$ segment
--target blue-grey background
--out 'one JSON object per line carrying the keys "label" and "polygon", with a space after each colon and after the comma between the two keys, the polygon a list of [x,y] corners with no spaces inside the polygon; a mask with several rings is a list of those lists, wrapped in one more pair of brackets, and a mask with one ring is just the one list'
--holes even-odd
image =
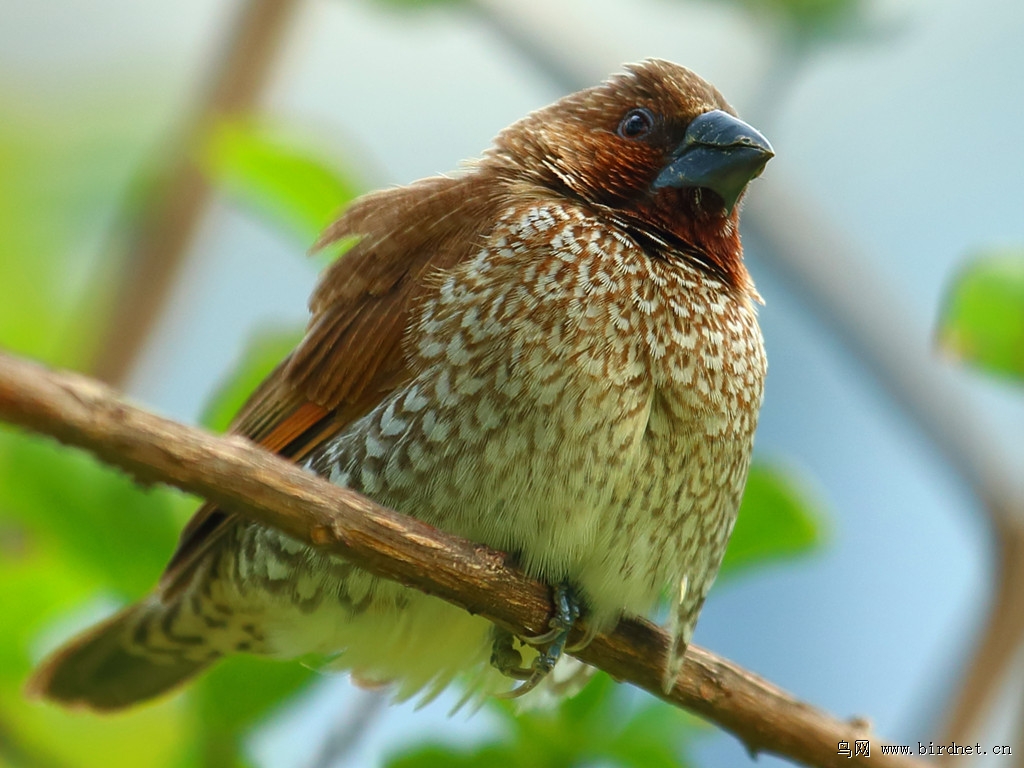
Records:
{"label": "blue-grey background", "polygon": [[[714,82],[773,142],[778,153],[768,170],[813,200],[908,308],[913,338],[928,346],[943,291],[962,260],[982,246],[1024,244],[1024,6],[1015,0],[880,0],[867,4],[870,34],[821,46],[791,74],[763,89],[780,50],[777,35],[728,2],[503,1],[509,15],[593,83],[628,61],[656,55],[685,64]],[[695,640],[839,716],[864,715],[887,739],[910,744],[930,740],[982,618],[990,587],[990,544],[979,504],[909,419],[751,243],[748,260],[766,304],[761,314],[770,357],[770,378],[757,444],[759,456],[784,463],[803,477],[830,518],[828,543],[814,554],[726,584],[708,601]],[[313,0],[301,12],[265,100],[265,111],[377,187],[452,169],[484,148],[500,128],[560,95],[558,88],[475,16],[456,7],[409,14],[354,0]],[[213,0],[4,0],[0,5],[0,87],[40,110],[69,115],[64,130],[80,133],[85,144],[115,132],[123,143],[124,176],[162,141],[195,95],[237,6]],[[316,272],[301,245],[222,199],[206,215],[168,310],[129,383],[133,397],[169,415],[194,422],[215,385],[228,373],[253,329],[281,323],[301,324]],[[262,765],[302,765],[317,751],[323,730],[365,702],[342,677],[325,679],[300,710],[286,713],[256,739],[254,748]],[[445,717],[452,700],[443,699],[416,713],[409,705],[385,710],[366,735],[353,764],[373,766],[377,754],[432,734],[462,741],[490,726],[486,718]],[[1021,467],[1024,409],[1008,386],[966,373],[959,375],[1004,448]],[[696,752],[701,765],[741,765],[747,760],[742,746],[728,736],[710,733]],[[1021,705],[1017,676],[990,727],[991,743],[1013,743],[1014,708]],[[95,242],[82,242],[83,255],[96,250],[110,221],[95,222]],[[77,124],[75,114],[95,114],[97,105],[108,107],[107,117]]]}

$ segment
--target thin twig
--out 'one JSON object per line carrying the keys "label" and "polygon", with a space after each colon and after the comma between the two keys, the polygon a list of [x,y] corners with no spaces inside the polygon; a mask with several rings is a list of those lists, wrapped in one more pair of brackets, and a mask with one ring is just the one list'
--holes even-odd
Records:
{"label": "thin twig", "polygon": [[[1024,553],[1024,532],[1018,524],[998,538],[996,555],[999,577],[996,582],[994,599],[972,658],[966,668],[958,697],[948,716],[941,737],[944,742],[968,743],[974,740],[984,716],[990,713],[997,695],[1010,679],[1008,672],[1019,656],[1024,630]],[[956,758],[946,757],[938,762],[952,765]]]}
{"label": "thin twig", "polygon": [[[1024,692],[1018,686],[1015,696],[1016,716],[1011,738],[1014,738],[1013,744],[1019,744],[1024,743]],[[1024,751],[1018,749],[1013,764],[1014,768],[1024,768]],[[1018,662],[1022,661],[1018,658]]]}
{"label": "thin twig", "polygon": [[[441,598],[519,635],[535,636],[547,630],[552,607],[548,588],[511,565],[504,554],[438,530],[418,520],[390,511],[351,491],[333,485],[238,436],[219,437],[151,414],[124,402],[102,383],[76,374],[52,372],[33,362],[0,353],[0,418],[87,450],[145,482],[163,482],[199,495],[347,560],[374,574]],[[664,631],[642,619],[626,619],[612,632],[600,635],[576,657],[661,698],[698,714],[730,731],[753,752],[773,752],[812,766],[847,766],[852,762],[837,752],[838,742],[869,738],[861,721],[842,722],[798,700],[763,679],[703,649],[691,647],[673,690],[663,693],[660,678],[670,639]],[[876,741],[870,761],[876,768],[922,765],[915,760],[882,754]]]}
{"label": "thin twig", "polygon": [[242,7],[222,56],[209,76],[210,87],[193,113],[178,131],[178,142],[163,180],[153,192],[147,207],[132,224],[123,264],[117,272],[119,283],[112,291],[112,313],[105,323],[105,336],[96,344],[97,356],[91,368],[100,379],[112,383],[122,383],[161,313],[187,252],[187,248],[210,199],[210,188],[194,161],[193,152],[219,118],[251,112],[263,90],[276,55],[301,0],[248,0]]}
{"label": "thin twig", "polygon": [[337,768],[348,764],[353,751],[363,738],[373,721],[383,712],[383,708],[387,703],[386,693],[382,690],[365,690],[360,692],[354,711],[349,713],[331,729],[318,754],[312,764],[312,768]]}
{"label": "thin twig", "polygon": [[503,42],[518,53],[523,62],[531,66],[556,87],[567,94],[591,84],[586,64],[590,58],[587,54],[588,43],[575,36],[553,35],[560,42],[557,49],[537,35],[537,19],[531,17],[529,5],[524,13],[521,4],[509,4],[501,0],[473,0],[462,6],[468,11],[474,13],[476,20]]}

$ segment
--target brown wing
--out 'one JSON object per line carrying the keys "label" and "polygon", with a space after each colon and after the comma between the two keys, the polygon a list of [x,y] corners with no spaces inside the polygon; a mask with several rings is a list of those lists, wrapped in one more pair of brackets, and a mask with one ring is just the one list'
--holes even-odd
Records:
{"label": "brown wing", "polygon": [[[403,384],[411,376],[402,346],[412,307],[424,289],[424,280],[430,272],[448,269],[474,253],[499,215],[505,190],[500,180],[479,171],[459,178],[435,177],[403,187],[372,193],[357,200],[325,232],[313,248],[318,249],[352,236],[360,238],[350,250],[326,269],[310,301],[312,317],[301,345],[257,388],[235,418],[230,430],[296,461],[374,407],[387,394]],[[236,516],[209,503],[202,506],[187,525],[161,581],[161,590],[167,595],[186,582],[185,578],[206,551],[229,529]]]}

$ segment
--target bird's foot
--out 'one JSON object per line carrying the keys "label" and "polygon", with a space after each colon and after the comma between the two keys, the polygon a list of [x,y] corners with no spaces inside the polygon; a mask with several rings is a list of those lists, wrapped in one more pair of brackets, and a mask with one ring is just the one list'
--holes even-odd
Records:
{"label": "bird's foot", "polygon": [[513,634],[505,630],[494,627],[494,641],[492,646],[491,665],[504,675],[508,677],[520,680],[527,680],[532,674],[532,669],[524,667],[521,653],[514,646],[515,638]]}
{"label": "bird's foot", "polygon": [[[502,698],[517,698],[536,688],[553,669],[565,650],[567,640],[581,614],[581,601],[573,587],[563,582],[556,585],[553,589],[555,613],[549,622],[550,631],[538,636],[524,638],[525,642],[538,648],[538,654],[529,669],[523,667],[521,654],[512,647],[512,634],[500,630],[494,642],[491,663],[507,676],[524,680],[523,684],[512,690],[498,696]],[[592,637],[589,633],[584,639],[584,646]]]}

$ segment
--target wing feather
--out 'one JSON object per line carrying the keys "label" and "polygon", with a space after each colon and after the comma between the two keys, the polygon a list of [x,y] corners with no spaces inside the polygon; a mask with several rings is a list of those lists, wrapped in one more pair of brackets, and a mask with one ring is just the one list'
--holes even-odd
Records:
{"label": "wing feather", "polygon": [[[433,272],[449,269],[475,253],[500,214],[507,192],[500,180],[479,172],[456,178],[434,177],[403,187],[372,193],[354,202],[320,237],[314,250],[348,238],[359,238],[352,247],[325,270],[310,300],[311,318],[302,342],[252,394],[231,425],[231,432],[243,435],[271,450],[296,461],[369,411],[390,392],[403,385],[412,376],[402,347],[413,309],[424,292],[426,279]],[[195,566],[238,520],[237,516],[209,503],[202,505],[186,527],[161,581],[161,592],[169,597],[184,585]]]}

